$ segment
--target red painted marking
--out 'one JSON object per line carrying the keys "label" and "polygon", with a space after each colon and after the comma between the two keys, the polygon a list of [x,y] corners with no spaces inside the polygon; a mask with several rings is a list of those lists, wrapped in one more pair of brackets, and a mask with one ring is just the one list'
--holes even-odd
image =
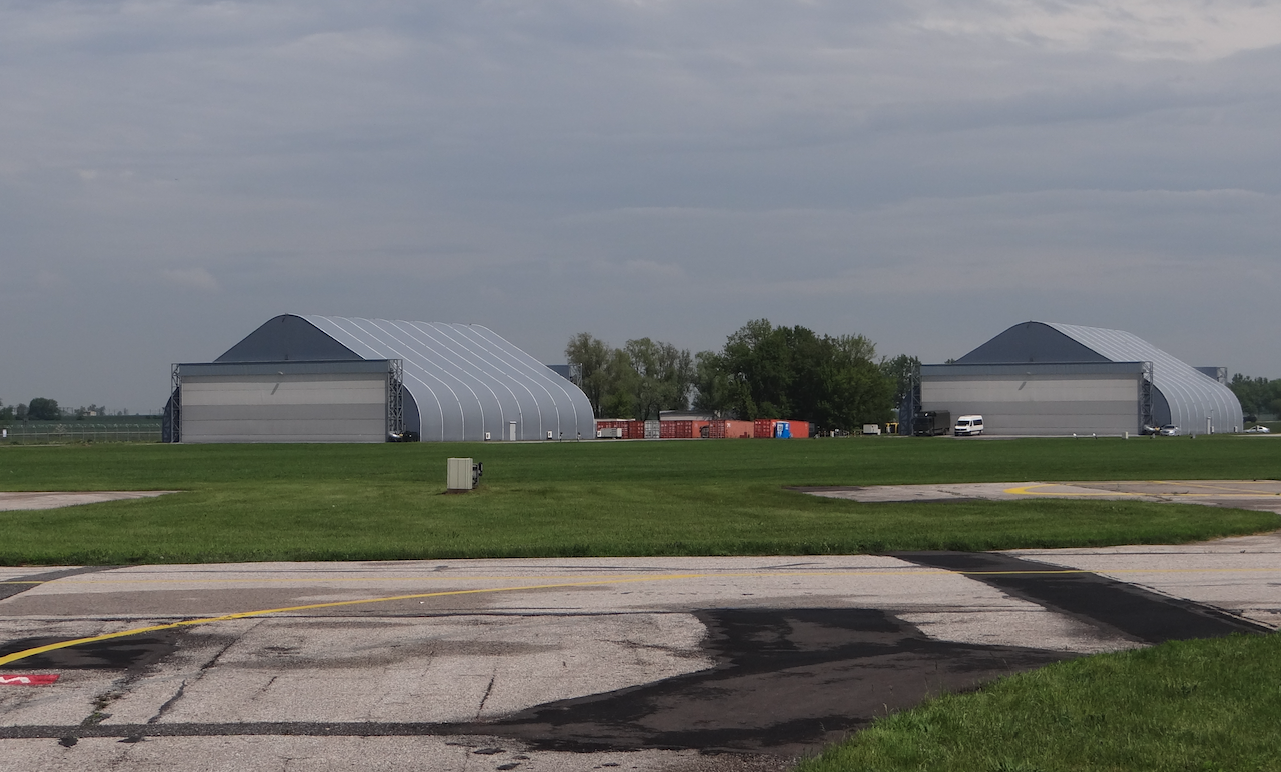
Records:
{"label": "red painted marking", "polygon": [[0,674],[0,685],[39,686],[52,685],[60,678],[59,674],[38,674],[6,675]]}

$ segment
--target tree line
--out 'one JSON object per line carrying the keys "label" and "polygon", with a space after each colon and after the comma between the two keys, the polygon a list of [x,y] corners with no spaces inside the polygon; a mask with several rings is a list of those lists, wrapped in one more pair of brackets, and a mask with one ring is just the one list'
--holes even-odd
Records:
{"label": "tree line", "polygon": [[1237,373],[1232,378],[1228,385],[1240,402],[1246,421],[1258,421],[1260,415],[1267,414],[1276,415],[1281,414],[1281,379],[1270,379],[1263,377],[1252,377]]}
{"label": "tree line", "polygon": [[[105,407],[93,404],[72,409],[62,408],[55,399],[37,397],[26,403],[20,403],[16,405],[5,405],[0,400],[0,420],[16,420],[20,421],[35,420],[54,421],[68,419],[83,420],[89,417],[110,415]],[[127,410],[119,410],[114,415],[122,416],[129,414]]]}
{"label": "tree line", "polygon": [[919,359],[905,355],[877,360],[874,343],[861,335],[822,335],[802,326],[773,326],[766,318],[751,321],[729,336],[721,351],[704,351],[694,355],[671,344],[644,338],[629,341],[617,349],[586,332],[573,335],[565,349],[566,360],[581,366],[581,384],[598,418],[658,419],[660,411],[693,409],[727,419],[786,418],[808,421],[820,430],[850,430],[867,423],[888,421],[919,375]]}

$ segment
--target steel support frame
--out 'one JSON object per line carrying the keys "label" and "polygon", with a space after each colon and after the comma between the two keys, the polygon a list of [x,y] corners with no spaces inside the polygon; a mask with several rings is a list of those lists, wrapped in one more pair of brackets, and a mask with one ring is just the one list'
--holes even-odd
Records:
{"label": "steel support frame", "polygon": [[1154,368],[1152,362],[1147,361],[1143,363],[1143,372],[1140,385],[1140,426],[1154,426],[1153,407],[1153,394]]}
{"label": "steel support frame", "polygon": [[399,438],[404,432],[403,409],[403,359],[389,359],[388,364],[388,372],[386,384],[386,396],[387,414],[386,425],[388,438]]}
{"label": "steel support frame", "polygon": [[177,443],[181,442],[181,404],[182,394],[181,389],[182,381],[180,365],[175,363],[171,365],[171,422],[170,443]]}
{"label": "steel support frame", "polygon": [[920,411],[921,401],[921,384],[919,374],[913,374],[910,380],[909,387],[899,408],[899,436],[912,436],[915,414]]}

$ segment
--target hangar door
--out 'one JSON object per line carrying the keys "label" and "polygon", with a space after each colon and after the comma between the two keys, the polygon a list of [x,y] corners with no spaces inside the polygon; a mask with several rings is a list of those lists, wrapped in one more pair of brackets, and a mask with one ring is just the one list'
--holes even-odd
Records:
{"label": "hangar door", "polygon": [[1020,365],[922,365],[921,400],[922,410],[949,410],[954,418],[965,413],[984,415],[985,432],[993,434],[1035,436],[1061,436],[1075,434],[1119,435],[1125,432],[1137,433],[1141,425],[1144,378],[1143,363],[1037,364]]}
{"label": "hangar door", "polygon": [[399,398],[398,360],[178,365],[175,371],[179,410],[179,441],[187,443],[283,442],[385,442],[394,427]]}

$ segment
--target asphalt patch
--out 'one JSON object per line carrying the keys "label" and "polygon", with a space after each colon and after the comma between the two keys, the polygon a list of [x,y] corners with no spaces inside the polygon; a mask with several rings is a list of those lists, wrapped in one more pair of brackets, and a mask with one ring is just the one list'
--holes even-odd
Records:
{"label": "asphalt patch", "polygon": [[1236,633],[1269,633],[1270,628],[1194,602],[1168,597],[1140,587],[1095,574],[996,553],[934,552],[892,553],[893,557],[927,567],[938,568],[964,573],[967,578],[987,584],[1014,596],[1145,643],[1156,644],[1171,640],[1224,637]]}
{"label": "asphalt patch", "polygon": [[878,609],[821,608],[813,609],[722,609],[697,612],[709,631],[703,647],[719,662],[714,668],[637,687],[541,705],[495,722],[450,725],[450,734],[474,733],[519,738],[537,749],[575,751],[661,749],[695,749],[714,752],[764,753],[791,757],[814,752],[859,730],[876,718],[912,706],[941,693],[967,690],[1001,676],[1028,670],[1075,656],[1070,653],[1013,647],[960,644],[929,639],[915,627]]}
{"label": "asphalt patch", "polygon": [[791,757],[818,751],[884,715],[914,706],[942,692],[964,691],[1001,676],[1076,656],[1070,653],[1011,647],[960,644],[930,640],[914,626],[876,609],[812,609],[721,609],[696,612],[710,632],[702,645],[719,663],[712,669],[607,693],[540,705],[498,721],[461,723],[321,722],[164,723],[126,725],[0,727],[0,738],[123,737],[269,735],[343,736],[448,735],[500,736],[523,740],[533,749],[582,751],[658,749],[695,749],[710,753],[749,753]]}
{"label": "asphalt patch", "polygon": [[[175,650],[178,633],[161,634],[138,635],[81,644],[33,655],[0,667],[0,670],[56,670],[81,669],[136,670],[155,664]],[[10,641],[0,645],[0,657],[31,649],[76,639],[51,637],[33,637]]]}

